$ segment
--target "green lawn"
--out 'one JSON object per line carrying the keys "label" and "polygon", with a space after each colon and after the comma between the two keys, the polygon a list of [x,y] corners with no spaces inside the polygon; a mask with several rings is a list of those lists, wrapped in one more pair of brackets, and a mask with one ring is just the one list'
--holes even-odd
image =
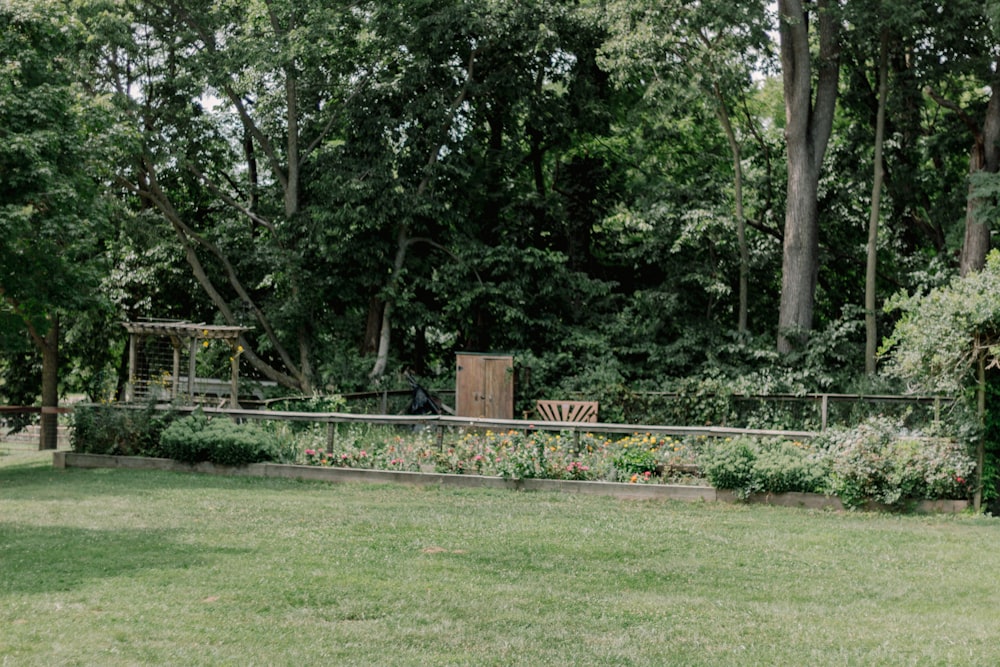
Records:
{"label": "green lawn", "polygon": [[339,485],[134,471],[51,469],[51,454],[19,454],[0,458],[0,665],[990,665],[1000,664],[1000,522],[989,518],[893,516],[717,504],[633,501],[571,495],[348,484]]}

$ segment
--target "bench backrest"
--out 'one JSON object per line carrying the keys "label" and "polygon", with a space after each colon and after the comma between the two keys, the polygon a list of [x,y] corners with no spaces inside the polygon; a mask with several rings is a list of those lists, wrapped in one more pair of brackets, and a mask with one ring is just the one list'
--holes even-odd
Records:
{"label": "bench backrest", "polygon": [[578,422],[597,422],[598,402],[587,401],[551,400],[537,400],[536,405],[536,412],[541,419],[547,421]]}

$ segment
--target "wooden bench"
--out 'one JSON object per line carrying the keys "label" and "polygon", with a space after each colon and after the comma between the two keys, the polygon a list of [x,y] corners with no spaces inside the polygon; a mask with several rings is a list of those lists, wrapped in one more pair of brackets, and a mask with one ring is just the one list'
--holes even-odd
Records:
{"label": "wooden bench", "polygon": [[598,402],[587,401],[553,400],[537,400],[536,405],[536,414],[541,420],[563,422],[597,423]]}

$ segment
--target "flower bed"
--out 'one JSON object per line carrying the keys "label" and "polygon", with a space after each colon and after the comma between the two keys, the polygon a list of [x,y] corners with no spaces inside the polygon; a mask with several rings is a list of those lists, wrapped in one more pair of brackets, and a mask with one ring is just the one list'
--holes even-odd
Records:
{"label": "flower bed", "polygon": [[620,438],[588,433],[556,433],[535,430],[532,426],[499,432],[488,430],[457,431],[425,430],[358,423],[336,426],[316,421],[287,422],[255,415],[253,423],[235,423],[224,416],[161,416],[146,412],[77,412],[72,448],[79,453],[160,457],[191,463],[208,462],[233,465],[260,463],[296,464],[304,468],[381,471],[390,474],[430,473],[514,481],[593,482],[634,486],[693,486],[729,492],[737,499],[804,493],[835,498],[848,509],[875,506],[905,509],[918,500],[968,500],[976,481],[975,464],[965,444],[946,438],[931,438],[905,432],[898,422],[882,418],[870,419],[854,428],[831,430],[809,440],[754,436],[712,437],[703,435],[675,437],[635,433]]}
{"label": "flower bed", "polygon": [[851,508],[879,507],[906,508],[918,500],[967,500],[976,466],[966,447],[953,440],[901,434],[898,423],[877,417],[851,429],[832,430],[811,441],[751,437],[713,438],[702,436],[676,438],[637,433],[615,440],[588,433],[575,436],[525,430],[470,432],[440,447],[419,438],[396,436],[385,443],[348,441],[328,450],[313,448],[305,449],[306,464],[317,466],[419,471],[494,476],[509,479],[539,479],[595,481],[635,484],[707,485],[733,493],[736,498],[794,493],[807,493],[838,497],[843,506]]}
{"label": "flower bed", "polygon": [[577,437],[549,432],[512,430],[503,432],[485,431],[468,433],[438,448],[432,438],[417,434],[397,435],[382,443],[359,439],[343,441],[328,448],[312,447],[305,449],[305,464],[320,466],[484,475],[512,479],[544,479],[617,482],[639,484],[704,484],[704,479],[697,473],[697,457],[706,440],[705,436],[683,439],[637,434],[614,440],[587,433]]}

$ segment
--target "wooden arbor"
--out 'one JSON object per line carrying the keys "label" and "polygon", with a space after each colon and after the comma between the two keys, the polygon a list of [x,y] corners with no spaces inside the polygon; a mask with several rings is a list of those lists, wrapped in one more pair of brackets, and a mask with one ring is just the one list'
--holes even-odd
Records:
{"label": "wooden arbor", "polygon": [[[239,341],[241,335],[250,329],[245,327],[171,321],[122,322],[129,335],[129,373],[125,396],[127,403],[142,398],[175,400],[183,396],[191,403],[200,392],[196,371],[196,355],[199,345],[208,346],[210,341],[217,340],[225,341],[232,351],[230,358],[229,400],[231,407],[238,407],[239,353],[243,351]],[[186,357],[186,376],[182,376],[182,360]]]}

